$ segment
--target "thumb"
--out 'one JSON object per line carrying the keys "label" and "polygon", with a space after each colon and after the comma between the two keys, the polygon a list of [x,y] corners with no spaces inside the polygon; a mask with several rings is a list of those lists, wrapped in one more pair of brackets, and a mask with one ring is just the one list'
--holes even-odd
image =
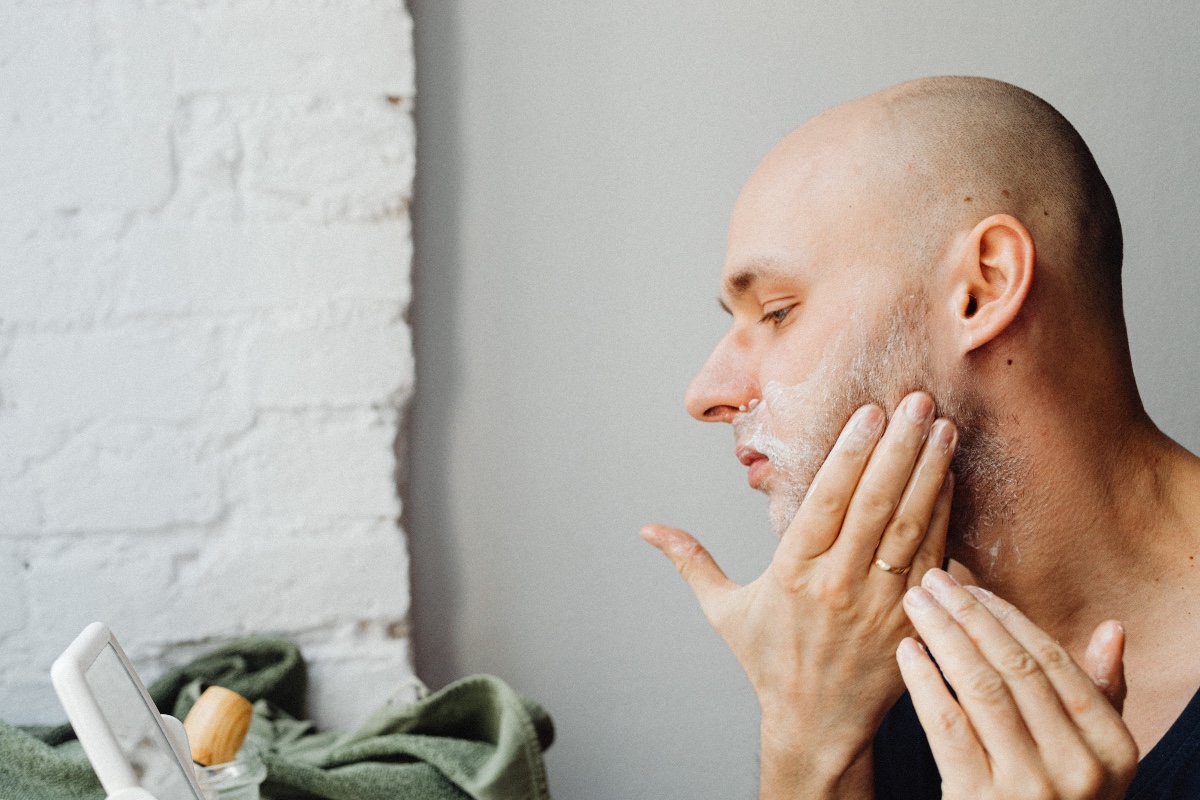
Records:
{"label": "thumb", "polygon": [[640,532],[643,539],[664,553],[673,563],[695,595],[706,617],[712,622],[720,598],[737,585],[726,576],[709,553],[694,537],[682,530],[659,524],[650,524],[643,527]]}
{"label": "thumb", "polygon": [[1095,685],[1120,714],[1127,693],[1123,664],[1123,658],[1125,643],[1125,632],[1123,627],[1117,620],[1108,620],[1098,625],[1092,635],[1084,657],[1084,668]]}

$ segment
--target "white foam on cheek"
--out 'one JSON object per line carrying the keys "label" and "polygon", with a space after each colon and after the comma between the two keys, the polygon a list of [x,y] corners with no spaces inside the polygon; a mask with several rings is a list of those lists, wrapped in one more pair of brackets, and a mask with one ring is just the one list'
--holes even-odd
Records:
{"label": "white foam on cheek", "polygon": [[[814,370],[804,381],[790,385],[771,380],[763,387],[761,401],[752,401],[745,407],[747,412],[742,415],[763,444],[775,448],[782,462],[797,465],[810,457],[815,448],[806,434],[810,432],[816,420],[824,416],[826,410],[821,406],[827,398],[827,391],[835,384],[834,365],[861,326],[858,311],[852,311],[844,328],[833,340]],[[797,441],[788,442],[779,437],[780,432]],[[755,447],[760,452],[772,456],[767,450]]]}
{"label": "white foam on cheek", "polygon": [[767,456],[772,466],[771,476],[765,484],[757,487],[769,495],[771,524],[777,535],[782,535],[801,503],[825,455],[822,447],[827,445],[830,406],[839,385],[835,371],[845,369],[840,358],[854,328],[851,323],[826,350],[817,366],[804,381],[791,385],[772,380],[764,386],[757,403],[752,401],[735,417],[734,427],[739,445],[751,448]]}
{"label": "white foam on cheek", "polygon": [[[761,400],[745,413],[740,415],[734,424],[740,444],[750,447],[767,456],[775,470],[784,480],[795,479],[812,471],[812,464],[822,456],[808,434],[814,418],[822,411],[812,406],[825,379],[828,366],[823,363],[807,380],[791,386],[772,381],[763,388]],[[804,485],[793,487],[802,492],[808,488]]]}
{"label": "white foam on cheek", "polygon": [[821,454],[814,452],[803,419],[802,409],[809,403],[820,376],[815,374],[807,380],[792,387],[773,382],[764,387],[761,400],[752,410],[738,415],[735,426],[739,443],[752,448],[767,456],[772,466],[772,475],[765,484],[755,487],[767,494],[769,499],[768,515],[771,527],[777,536],[782,536],[803,501],[813,472]]}
{"label": "white foam on cheek", "polygon": [[801,439],[805,426],[806,407],[816,386],[822,369],[800,384],[788,386],[773,381],[764,387],[762,401],[755,409],[755,426],[751,446],[768,456],[776,468],[786,473],[794,472],[802,465],[809,449]]}

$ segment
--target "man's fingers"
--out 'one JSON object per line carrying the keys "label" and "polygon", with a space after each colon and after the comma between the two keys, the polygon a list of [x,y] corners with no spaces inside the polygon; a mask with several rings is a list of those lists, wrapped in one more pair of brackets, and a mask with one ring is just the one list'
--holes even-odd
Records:
{"label": "man's fingers", "polygon": [[[928,439],[935,412],[934,400],[925,392],[914,392],[905,397],[894,413],[881,440],[875,448],[847,509],[842,531],[830,552],[831,557],[853,574],[860,575],[875,559],[885,527],[893,520],[914,474],[914,468]],[[886,563],[899,567],[907,566],[923,537],[942,477],[929,475],[921,485],[925,495],[925,518],[918,521],[910,514],[901,521],[902,525],[894,530],[895,549],[903,551]],[[905,583],[901,579],[897,586],[901,589]]]}
{"label": "man's fingers", "polygon": [[1118,713],[1122,712],[1127,690],[1123,666],[1123,658],[1125,642],[1125,633],[1120,623],[1113,619],[1100,624],[1094,631],[1084,657],[1085,662],[1084,667],[1092,682],[1109,701]]}
{"label": "man's fingers", "polygon": [[[912,567],[917,552],[928,536],[944,536],[944,530],[938,530],[931,522],[943,497],[947,474],[957,440],[957,428],[948,420],[943,419],[935,422],[925,443],[895,512],[885,528],[872,560],[879,559],[894,567]],[[887,574],[876,569],[877,579]],[[944,503],[947,516],[949,508],[948,503]]]}
{"label": "man's fingers", "polygon": [[682,530],[659,524],[650,524],[643,527],[640,532],[642,537],[665,554],[676,567],[696,596],[706,617],[712,622],[719,598],[738,585],[729,580],[708,552],[694,537]]}
{"label": "man's fingers", "polygon": [[[925,575],[923,585],[961,627],[1007,688],[1032,739],[1041,755],[1047,774],[1057,787],[1080,789],[1101,780],[1099,764],[1072,719],[1064,712],[1055,689],[1035,659],[1008,631],[975,595],[960,585],[947,573],[939,569],[931,569]],[[993,755],[993,761],[1002,765],[1015,774],[1026,770],[1022,764],[1009,761],[1002,755]]]}
{"label": "man's fingers", "polygon": [[955,481],[953,473],[948,472],[940,489],[928,527],[927,532],[912,560],[908,580],[909,586],[918,585],[927,570],[943,565]]}
{"label": "man's fingers", "polygon": [[956,693],[958,703],[970,721],[991,762],[1003,770],[1017,772],[1021,766],[1037,762],[1037,749],[1029,734],[1017,704],[1004,678],[984,657],[963,627],[951,615],[924,587],[916,586],[904,595],[904,609],[950,685]]}
{"label": "man's fingers", "polygon": [[801,506],[782,538],[775,557],[776,562],[787,568],[825,552],[838,538],[849,504],[873,450],[882,432],[886,416],[878,406],[870,405],[861,408],[851,417],[833,448],[816,475]]}
{"label": "man's fingers", "polygon": [[1064,707],[1072,716],[1081,729],[1086,730],[1106,721],[1111,722],[1120,718],[1112,704],[1092,702],[1099,699],[1091,677],[1082,670],[1064,648],[1038,627],[1014,606],[996,595],[977,587],[966,587],[990,611],[1022,646],[1036,659],[1062,699]]}
{"label": "man's fingers", "polygon": [[987,757],[967,716],[948,690],[938,669],[920,645],[913,638],[904,638],[897,649],[896,655],[901,674],[922,727],[926,733],[933,754],[942,774],[966,785],[981,785],[990,771]]}
{"label": "man's fingers", "polygon": [[1065,649],[1008,602],[979,587],[967,587],[1036,660],[1056,690],[1063,708],[1070,716],[1091,749],[1114,775],[1129,777],[1137,764],[1137,747],[1115,708],[1106,696],[1100,693],[1089,675],[1083,671]]}

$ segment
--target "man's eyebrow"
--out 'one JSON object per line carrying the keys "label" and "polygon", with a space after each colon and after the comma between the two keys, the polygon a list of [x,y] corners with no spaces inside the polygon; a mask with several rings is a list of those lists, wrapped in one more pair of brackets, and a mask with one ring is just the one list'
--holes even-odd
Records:
{"label": "man's eyebrow", "polygon": [[726,282],[726,287],[729,293],[735,296],[743,294],[751,288],[763,270],[759,267],[750,267],[732,275]]}
{"label": "man's eyebrow", "polygon": [[762,260],[751,264],[730,275],[724,282],[722,295],[719,299],[721,307],[730,313],[729,305],[725,302],[725,297],[735,300],[746,293],[760,280],[782,279],[794,277],[774,260]]}

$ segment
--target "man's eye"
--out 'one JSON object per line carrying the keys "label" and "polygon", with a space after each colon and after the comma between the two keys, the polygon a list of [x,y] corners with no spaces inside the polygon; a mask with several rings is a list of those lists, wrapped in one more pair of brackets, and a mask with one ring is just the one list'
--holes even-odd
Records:
{"label": "man's eye", "polygon": [[778,325],[782,323],[794,306],[787,306],[765,314],[762,319],[763,322],[770,322],[776,325]]}

